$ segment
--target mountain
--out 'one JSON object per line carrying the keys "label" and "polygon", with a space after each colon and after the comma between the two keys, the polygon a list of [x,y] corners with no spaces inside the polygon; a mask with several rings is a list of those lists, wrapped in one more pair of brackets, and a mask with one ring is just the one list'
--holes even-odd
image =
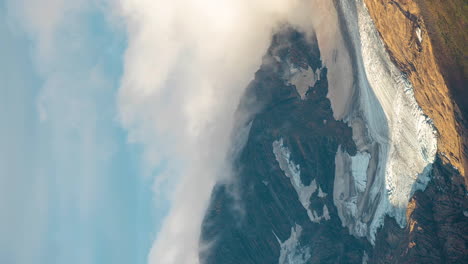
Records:
{"label": "mountain", "polygon": [[[329,100],[327,98],[327,69],[321,63],[318,47],[307,42],[304,35],[289,28],[273,38],[273,42],[261,68],[255,75],[255,79],[250,85],[244,97],[257,99],[255,103],[262,106],[246,125],[251,128],[244,148],[235,162],[237,180],[233,189],[228,185],[218,185],[213,192],[211,205],[206,216],[202,232],[202,241],[215,241],[202,256],[204,263],[276,263],[279,259],[318,260],[341,263],[345,262],[356,263],[362,259],[363,249],[370,246],[365,240],[354,238],[342,227],[333,202],[334,166],[335,155],[341,143],[351,155],[356,153],[356,147],[351,136],[351,130],[345,123],[334,120]],[[284,81],[283,76],[296,71],[300,73],[308,69],[317,74],[315,84],[301,96],[294,86]],[[242,107],[253,108],[246,99]]]}
{"label": "mountain", "polygon": [[348,81],[354,85],[346,115],[335,121],[329,89],[328,67],[323,63],[316,35],[286,25],[275,34],[261,66],[240,102],[232,154],[233,181],[218,183],[213,190],[209,207],[203,222],[200,240],[200,262],[208,264],[295,263],[468,263],[468,203],[466,185],[466,124],[463,114],[463,99],[454,99],[453,94],[461,89],[453,88],[460,80],[451,83],[434,53],[434,46],[429,39],[430,23],[426,24],[417,1],[398,1],[360,0],[354,1],[336,0],[336,7],[340,15],[341,30],[352,60],[353,78]]}

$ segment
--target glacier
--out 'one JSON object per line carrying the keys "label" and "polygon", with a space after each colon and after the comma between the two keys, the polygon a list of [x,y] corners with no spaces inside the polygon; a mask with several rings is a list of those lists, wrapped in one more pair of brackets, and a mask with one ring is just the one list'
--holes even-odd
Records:
{"label": "glacier", "polygon": [[338,3],[348,36],[350,53],[354,55],[355,68],[354,93],[351,104],[343,118],[353,129],[353,138],[359,151],[355,156],[351,156],[339,148],[335,157],[336,167],[333,198],[343,225],[348,227],[351,233],[357,236],[366,236],[371,243],[375,243],[375,234],[378,228],[382,226],[385,215],[393,217],[402,228],[406,225],[405,213],[409,199],[416,190],[423,190],[429,181],[429,176],[437,149],[437,136],[432,121],[423,112],[416,101],[412,85],[405,76],[392,62],[369,14],[367,8],[362,0],[339,0]]}

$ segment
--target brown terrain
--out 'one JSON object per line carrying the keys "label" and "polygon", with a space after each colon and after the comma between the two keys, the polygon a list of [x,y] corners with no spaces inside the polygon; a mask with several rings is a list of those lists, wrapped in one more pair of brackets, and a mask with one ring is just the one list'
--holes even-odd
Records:
{"label": "brown terrain", "polygon": [[[466,0],[443,1],[437,0],[364,0],[390,56],[396,65],[408,76],[414,87],[416,100],[428,116],[433,120],[439,134],[438,149],[444,163],[449,163],[457,168],[465,178],[468,167],[468,136],[466,120],[467,116],[463,117],[462,112],[468,105],[468,92],[466,78],[467,66],[467,49],[465,45],[468,41],[466,32],[467,6]],[[420,30],[421,41],[417,37]],[[464,182],[468,182],[467,177]]]}
{"label": "brown terrain", "polygon": [[468,86],[467,82],[468,58],[467,46],[468,38],[466,28],[468,13],[468,4],[466,0],[443,1],[439,0],[364,0],[390,56],[394,62],[408,77],[414,86],[416,99],[423,110],[433,120],[439,135],[437,160],[434,164],[433,178],[424,192],[418,192],[411,198],[407,211],[408,226],[401,230],[392,218],[386,217],[384,228],[378,232],[375,248],[370,257],[370,263],[468,263],[468,203],[466,186],[468,182]]}

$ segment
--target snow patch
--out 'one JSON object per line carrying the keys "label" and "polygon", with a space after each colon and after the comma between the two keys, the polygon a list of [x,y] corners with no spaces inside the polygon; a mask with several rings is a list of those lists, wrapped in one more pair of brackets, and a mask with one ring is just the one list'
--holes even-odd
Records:
{"label": "snow patch", "polygon": [[301,247],[299,240],[302,232],[302,227],[296,224],[295,227],[291,227],[291,235],[287,240],[283,242],[277,237],[276,237],[280,246],[280,255],[278,263],[281,264],[305,264],[311,257],[309,248],[305,247]]}
{"label": "snow patch", "polygon": [[368,263],[368,259],[369,259],[368,255],[366,251],[363,252],[362,264],[367,264]]}
{"label": "snow patch", "polygon": [[415,31],[416,35],[418,39],[419,43],[422,43],[422,32],[420,27],[417,27]]}
{"label": "snow patch", "polygon": [[306,97],[305,96],[310,87],[313,87],[320,78],[320,69],[318,69],[314,72],[310,66],[306,69],[289,64],[289,73],[287,79],[287,84],[295,86],[296,90],[300,96],[303,101]]}
{"label": "snow patch", "polygon": [[[330,220],[330,217],[328,208],[324,203],[322,211],[324,211],[320,217],[314,209],[311,213],[309,212],[311,211],[308,211],[308,215],[312,222],[319,223],[323,220]],[[309,214],[310,213],[310,216]]]}
{"label": "snow patch", "polygon": [[310,199],[312,195],[317,189],[317,184],[314,178],[309,186],[305,186],[302,182],[300,176],[300,165],[296,164],[292,161],[290,159],[291,152],[287,147],[283,145],[283,140],[282,138],[273,142],[273,152],[278,163],[281,169],[284,173],[290,180],[292,185],[296,191],[299,197],[299,200],[307,212],[311,221],[314,221],[313,215],[310,209]]}
{"label": "snow patch", "polygon": [[320,186],[319,185],[318,192],[317,196],[321,198],[323,198],[327,196],[327,193],[323,192]]}

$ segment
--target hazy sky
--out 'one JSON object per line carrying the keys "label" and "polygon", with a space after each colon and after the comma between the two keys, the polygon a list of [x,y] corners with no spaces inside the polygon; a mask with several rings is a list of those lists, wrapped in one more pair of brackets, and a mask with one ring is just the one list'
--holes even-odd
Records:
{"label": "hazy sky", "polygon": [[[283,23],[289,23],[309,33],[318,24],[327,24],[325,32],[317,32],[319,44],[323,47],[324,61],[331,64],[337,31],[336,14],[323,12],[312,16],[310,10],[332,10],[331,1],[325,0],[172,0],[0,0],[0,190],[0,263],[30,264],[77,263],[137,263],[166,264],[197,263],[200,226],[213,185],[219,180],[229,178],[229,164],[225,163],[236,109],[240,96],[258,68],[275,30]],[[330,81],[334,81],[333,66],[330,72]]]}
{"label": "hazy sky", "polygon": [[[117,119],[116,95],[122,73],[122,59],[128,42],[123,29],[109,25],[108,15],[103,13],[103,7],[83,2],[81,6],[66,7],[65,1],[14,1],[0,2],[0,147],[0,220],[0,263],[10,264],[43,263],[74,263],[78,264],[95,263],[145,263],[159,222],[158,212],[155,208],[151,187],[152,180],[141,176],[140,159],[142,151],[140,146],[127,143],[127,135]],[[160,213],[164,215],[164,206],[160,206]]]}

